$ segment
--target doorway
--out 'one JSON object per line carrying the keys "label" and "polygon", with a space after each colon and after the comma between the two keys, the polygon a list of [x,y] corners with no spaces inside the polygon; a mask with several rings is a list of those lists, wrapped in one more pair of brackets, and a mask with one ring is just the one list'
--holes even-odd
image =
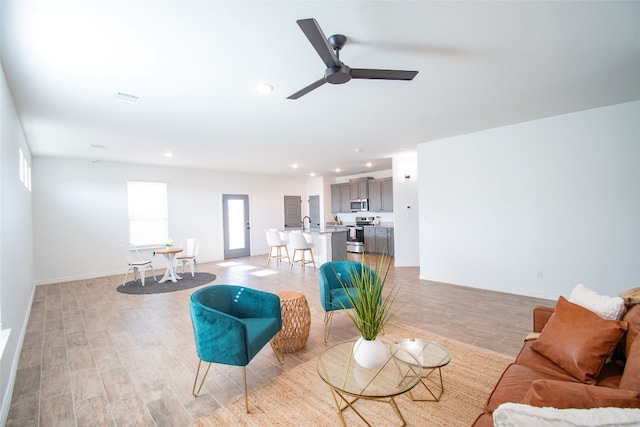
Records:
{"label": "doorway", "polygon": [[309,210],[310,224],[310,228],[316,229],[320,228],[320,203],[318,195],[309,196]]}
{"label": "doorway", "polygon": [[292,228],[300,228],[301,224],[301,196],[284,196],[284,211],[285,215],[284,222],[285,228],[289,227]]}
{"label": "doorway", "polygon": [[223,194],[223,227],[224,249],[224,259],[240,257],[250,256],[250,234],[249,211],[249,200],[248,195],[231,195]]}

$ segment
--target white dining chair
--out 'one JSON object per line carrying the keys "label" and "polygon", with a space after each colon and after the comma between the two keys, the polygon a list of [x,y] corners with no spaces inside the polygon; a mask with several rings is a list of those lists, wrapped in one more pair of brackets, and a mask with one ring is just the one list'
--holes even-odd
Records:
{"label": "white dining chair", "polygon": [[[292,269],[295,263],[299,263],[304,270],[306,264],[311,263],[313,264],[314,268],[316,267],[312,248],[312,244],[310,244],[302,233],[291,232],[289,238],[289,244],[293,250],[293,254],[290,266],[290,269]],[[311,259],[307,259],[305,255],[308,251]],[[300,259],[296,260],[296,256],[299,252],[300,256]]]}
{"label": "white dining chair", "polygon": [[185,264],[189,264],[191,272],[192,277],[194,277],[194,270],[198,273],[197,266],[197,262],[196,258],[198,253],[199,247],[199,239],[195,238],[189,238],[181,241],[180,246],[184,251],[178,254],[175,259],[176,267],[181,263],[182,265],[182,274],[184,274],[185,268]]}
{"label": "white dining chair", "polygon": [[128,268],[122,285],[125,286],[128,276],[129,271],[133,270],[134,276],[134,281],[137,280],[137,273],[140,273],[141,282],[143,287],[145,284],[145,269],[150,268],[153,274],[153,279],[157,282],[154,269],[153,270],[152,260],[144,260],[142,259],[136,246],[129,243],[120,246],[124,256],[128,264]]}

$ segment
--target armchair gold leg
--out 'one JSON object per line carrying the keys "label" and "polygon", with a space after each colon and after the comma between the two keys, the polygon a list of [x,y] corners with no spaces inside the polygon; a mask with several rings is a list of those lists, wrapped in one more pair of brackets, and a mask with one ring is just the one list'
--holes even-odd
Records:
{"label": "armchair gold leg", "polygon": [[324,319],[325,328],[324,335],[324,342],[327,343],[328,341],[329,334],[332,321],[333,313],[333,311],[328,311],[330,312],[325,312]]}
{"label": "armchair gold leg", "polygon": [[199,387],[197,391],[195,390],[199,374],[202,361],[203,360],[199,360],[198,366],[193,386],[192,391],[193,396],[196,397],[198,396],[200,392],[207,375],[211,366],[210,362],[205,372]]}
{"label": "armchair gold leg", "polygon": [[243,366],[243,376],[244,388],[245,402],[246,412],[249,413],[248,396],[247,390],[246,371],[246,366]]}

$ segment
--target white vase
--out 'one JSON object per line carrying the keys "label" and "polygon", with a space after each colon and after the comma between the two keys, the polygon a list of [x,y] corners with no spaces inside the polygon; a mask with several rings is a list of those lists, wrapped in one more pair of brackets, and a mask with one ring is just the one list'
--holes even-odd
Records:
{"label": "white vase", "polygon": [[366,340],[361,337],[356,342],[353,349],[354,358],[359,365],[365,368],[380,368],[386,361],[388,359],[387,350],[382,341],[377,337],[373,340]]}

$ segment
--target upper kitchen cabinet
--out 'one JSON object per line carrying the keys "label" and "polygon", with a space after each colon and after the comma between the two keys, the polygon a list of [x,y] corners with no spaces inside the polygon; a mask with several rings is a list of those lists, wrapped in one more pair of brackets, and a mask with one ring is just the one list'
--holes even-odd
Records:
{"label": "upper kitchen cabinet", "polygon": [[369,211],[378,212],[393,212],[393,182],[391,177],[386,178],[373,179],[368,182],[369,192]]}
{"label": "upper kitchen cabinet", "polygon": [[373,179],[369,177],[362,178],[352,179],[349,181],[350,187],[350,198],[355,200],[356,199],[369,199],[369,188],[368,183]]}
{"label": "upper kitchen cabinet", "polygon": [[332,213],[351,212],[350,207],[350,183],[344,183],[342,184],[331,184],[331,193]]}

